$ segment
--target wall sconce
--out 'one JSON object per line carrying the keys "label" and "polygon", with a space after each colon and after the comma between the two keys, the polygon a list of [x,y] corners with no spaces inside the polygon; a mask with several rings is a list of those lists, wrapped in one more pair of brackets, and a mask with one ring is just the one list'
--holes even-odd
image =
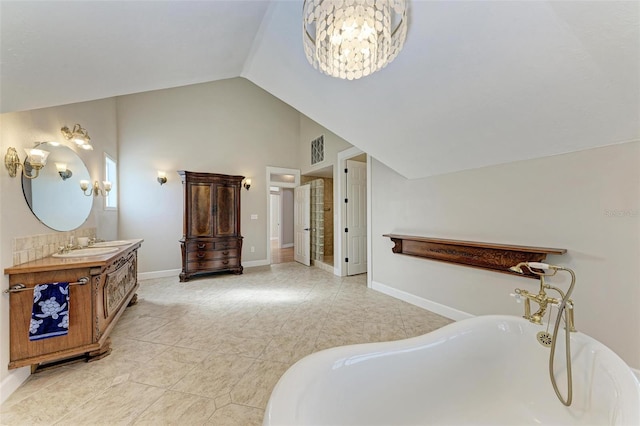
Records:
{"label": "wall sconce", "polygon": [[167,182],[167,177],[165,172],[163,171],[158,171],[158,175],[157,180],[159,182],[161,186]]}
{"label": "wall sconce", "polygon": [[[26,154],[25,165],[21,162],[15,148],[9,147],[5,156],[5,165],[8,170],[10,177],[16,177],[18,168],[22,167],[22,173],[26,178],[31,179],[37,178],[41,169],[46,165],[46,160],[50,152],[34,148],[34,149],[25,149]],[[26,174],[32,170],[36,170],[34,175]]]}
{"label": "wall sconce", "polygon": [[252,182],[250,178],[246,178],[243,184],[243,187],[248,191],[250,188]]}
{"label": "wall sconce", "polygon": [[67,168],[67,164],[65,163],[55,163],[58,173],[62,179],[63,181],[71,177],[72,175],[72,171],[68,169]]}
{"label": "wall sconce", "polygon": [[86,129],[85,129],[79,124],[75,124],[72,130],[65,126],[61,128],[61,132],[66,139],[75,142],[78,147],[88,150],[94,150],[90,143],[91,139]]}
{"label": "wall sconce", "polygon": [[[85,196],[89,196],[93,195],[96,196],[101,195],[107,197],[108,194],[112,187],[112,183],[108,181],[103,181],[103,188],[100,188],[98,181],[94,181],[93,187],[89,187],[89,180],[80,180],[80,186]],[[89,191],[87,194],[87,189]]]}

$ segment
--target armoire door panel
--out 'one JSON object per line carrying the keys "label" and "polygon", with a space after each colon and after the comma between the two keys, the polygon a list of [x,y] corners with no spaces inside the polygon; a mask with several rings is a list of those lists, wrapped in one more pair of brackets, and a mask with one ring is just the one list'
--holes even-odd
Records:
{"label": "armoire door panel", "polygon": [[209,184],[191,184],[191,208],[190,212],[191,216],[191,224],[190,235],[196,237],[209,237],[213,235],[212,222],[211,214],[212,210],[211,185]]}
{"label": "armoire door panel", "polygon": [[237,220],[235,207],[236,203],[236,191],[233,186],[219,185],[216,188],[216,200],[217,210],[215,216],[215,233],[217,237],[236,235],[236,220]]}

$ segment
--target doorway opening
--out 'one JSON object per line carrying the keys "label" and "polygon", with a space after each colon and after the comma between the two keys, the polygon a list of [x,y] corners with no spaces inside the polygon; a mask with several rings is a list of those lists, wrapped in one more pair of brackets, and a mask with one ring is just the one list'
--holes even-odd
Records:
{"label": "doorway opening", "polygon": [[293,261],[294,245],[294,233],[293,229],[294,215],[294,207],[293,203],[294,195],[294,188],[300,184],[300,171],[296,169],[292,169],[272,167],[267,167],[267,180],[268,184],[267,189],[268,193],[267,197],[269,204],[267,211],[268,234],[267,235],[267,258],[270,264],[284,263]]}
{"label": "doorway opening", "polygon": [[316,170],[306,175],[301,176],[301,184],[308,184],[310,187],[310,225],[311,237],[310,250],[311,264],[334,274],[334,242],[335,222],[333,166],[328,166],[325,168]]}
{"label": "doorway opening", "polygon": [[285,263],[293,261],[293,248],[294,244],[293,239],[293,189],[289,188],[283,188],[273,185],[270,189],[270,228],[271,264]]}

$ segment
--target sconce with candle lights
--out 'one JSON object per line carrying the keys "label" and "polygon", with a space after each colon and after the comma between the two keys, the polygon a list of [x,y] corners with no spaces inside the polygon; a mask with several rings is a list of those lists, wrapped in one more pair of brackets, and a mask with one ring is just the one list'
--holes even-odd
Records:
{"label": "sconce with candle lights", "polygon": [[[37,178],[41,169],[45,166],[49,153],[50,152],[35,148],[31,149],[25,148],[25,152],[27,156],[25,160],[25,165],[21,162],[19,157],[15,148],[9,147],[5,156],[5,165],[8,170],[10,177],[16,177],[18,168],[22,168],[22,173],[26,178],[31,179]],[[31,170],[35,170],[35,175],[30,173]]]}
{"label": "sconce with candle lights", "polygon": [[88,133],[88,131],[79,124],[75,124],[71,131],[67,126],[61,127],[61,132],[66,139],[75,142],[77,146],[86,150],[93,150],[91,143],[91,139]]}
{"label": "sconce with candle lights", "polygon": [[[95,196],[102,195],[103,197],[107,197],[109,192],[112,187],[112,183],[108,181],[103,181],[103,187],[101,188],[98,181],[94,181],[93,185],[90,189],[88,180],[80,180],[80,186],[85,196],[91,196],[91,195]],[[87,194],[87,189],[89,191]]]}
{"label": "sconce with candle lights", "polygon": [[161,186],[167,182],[167,179],[166,172],[162,171],[158,171],[157,181],[159,182]]}

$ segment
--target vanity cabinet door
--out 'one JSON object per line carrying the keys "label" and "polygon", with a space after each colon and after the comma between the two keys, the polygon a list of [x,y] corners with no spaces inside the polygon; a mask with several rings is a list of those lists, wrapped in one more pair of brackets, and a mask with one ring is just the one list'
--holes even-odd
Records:
{"label": "vanity cabinet door", "polygon": [[101,275],[95,277],[96,281],[96,300],[95,304],[96,308],[96,340],[101,339],[104,334],[107,334],[114,325],[117,318],[124,311],[124,305],[131,300],[131,296],[138,287],[137,276],[137,252],[133,252],[114,261]]}
{"label": "vanity cabinet door", "polygon": [[9,368],[14,368],[46,361],[50,359],[52,354],[56,354],[60,358],[74,355],[78,348],[92,343],[92,293],[90,283],[69,286],[69,325],[68,334],[40,340],[29,341],[29,332],[33,301],[33,289],[35,285],[53,282],[78,282],[80,278],[90,276],[89,268],[85,269],[56,271],[52,272],[18,274],[10,276],[10,285],[23,284],[29,289],[20,292],[10,293],[10,359]]}

